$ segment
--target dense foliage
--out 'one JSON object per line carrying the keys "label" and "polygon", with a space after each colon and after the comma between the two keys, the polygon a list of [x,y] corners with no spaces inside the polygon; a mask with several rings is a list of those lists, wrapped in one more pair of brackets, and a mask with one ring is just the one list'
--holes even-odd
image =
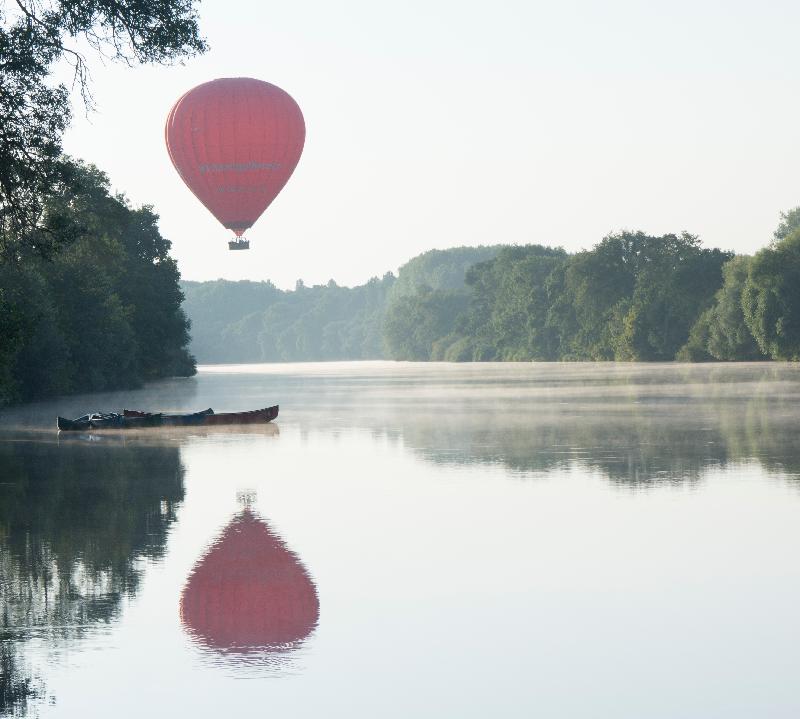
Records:
{"label": "dense foliage", "polygon": [[71,161],[62,154],[62,137],[71,117],[69,90],[51,78],[57,63],[69,63],[86,108],[93,107],[85,52],[98,55],[101,59],[126,63],[169,63],[205,51],[206,44],[199,34],[195,0],[16,0],[12,3],[0,2],[0,282],[0,404],[57,393],[128,386],[156,376],[193,373],[193,361],[186,351],[188,324],[180,308],[181,296],[175,262],[168,256],[169,244],[159,233],[151,207],[132,208],[120,197],[112,197],[104,174]]}
{"label": "dense foliage", "polygon": [[760,251],[753,257],[747,279],[742,292],[742,304],[746,323],[763,353],[775,359],[800,360],[800,228]]}
{"label": "dense foliage", "polygon": [[683,360],[800,360],[800,293],[797,289],[800,281],[800,207],[781,215],[781,221],[773,236],[772,243],[752,257],[744,256],[734,258],[723,267],[724,282],[716,295],[714,304],[700,316],[692,329],[689,340],[677,357]]}
{"label": "dense foliage", "polygon": [[170,244],[157,229],[157,216],[150,207],[132,208],[123,197],[111,195],[107,177],[94,167],[70,163],[72,180],[68,194],[44,203],[46,231],[56,237],[68,232],[71,241],[49,261],[30,253],[0,268],[0,403],[78,391],[90,391],[137,385],[146,379],[194,373],[194,361],[185,349],[188,339],[188,322],[181,308],[182,297],[176,263],[169,255]]}
{"label": "dense foliage", "polygon": [[[184,309],[192,322],[192,352],[200,362],[295,361],[378,359],[386,357],[385,316],[387,306],[411,297],[414,302],[419,292],[452,294],[457,307],[467,291],[465,277],[469,267],[495,255],[501,248],[496,247],[459,247],[446,250],[433,250],[413,258],[401,268],[397,278],[391,272],[354,288],[340,287],[332,280],[325,285],[307,286],[299,279],[294,291],[282,291],[269,282],[240,281],[184,282],[182,287],[186,297]],[[430,330],[428,340],[437,335],[442,328]],[[453,320],[451,315],[441,320],[446,324]],[[425,326],[415,330],[424,335]]]}
{"label": "dense foliage", "polygon": [[412,295],[425,288],[444,291],[462,291],[466,289],[465,281],[468,270],[476,264],[491,259],[500,251],[502,245],[471,247],[462,246],[443,250],[431,250],[414,257],[403,265],[392,290],[391,298]]}
{"label": "dense foliage", "polygon": [[405,359],[486,360],[671,360],[686,341],[697,315],[710,305],[721,282],[722,267],[731,255],[701,248],[697,239],[690,235],[654,237],[628,232],[607,237],[591,250],[569,255],[561,249],[536,245],[503,248],[494,258],[474,265],[466,274],[467,290],[456,295],[424,289],[389,305],[386,318],[387,345],[392,357]]}
{"label": "dense foliage", "polygon": [[184,309],[195,324],[191,349],[200,362],[244,362],[359,359],[375,359],[383,357],[382,342],[383,315],[388,295],[396,279],[390,272],[381,279],[374,278],[364,285],[353,288],[338,287],[332,280],[328,284],[309,287],[298,281],[295,291],[281,291],[270,282],[184,282],[182,286],[186,296]]}
{"label": "dense foliage", "polygon": [[800,208],[783,215],[771,245],[752,257],[702,247],[697,237],[687,233],[654,237],[637,231],[609,235],[592,248],[575,254],[540,245],[457,248],[426,252],[402,266],[396,281],[391,275],[350,290],[330,284],[309,288],[299,282],[295,292],[283,292],[269,283],[229,282],[185,283],[186,307],[195,328],[193,348],[201,361],[214,362],[392,358],[398,360],[495,361],[674,361],[800,359]]}
{"label": "dense foliage", "polygon": [[62,137],[71,117],[68,89],[63,85],[50,82],[50,74],[58,61],[71,62],[77,85],[89,107],[91,103],[87,64],[81,49],[89,49],[108,61],[166,63],[204,51],[206,45],[199,34],[194,0],[160,0],[154,3],[135,0],[17,0],[12,3],[0,2],[0,219],[0,264],[18,257],[24,248],[46,257],[60,244],[71,239],[66,233],[51,233],[52,222],[42,222],[45,201],[69,188],[71,180],[71,166],[62,158]]}
{"label": "dense foliage", "polygon": [[752,257],[744,256],[736,256],[723,266],[723,284],[716,294],[714,304],[700,315],[690,333],[689,339],[678,355],[678,359],[690,361],[722,360],[729,361],[763,360],[767,356],[761,351],[746,322],[742,302],[742,295],[752,264]]}

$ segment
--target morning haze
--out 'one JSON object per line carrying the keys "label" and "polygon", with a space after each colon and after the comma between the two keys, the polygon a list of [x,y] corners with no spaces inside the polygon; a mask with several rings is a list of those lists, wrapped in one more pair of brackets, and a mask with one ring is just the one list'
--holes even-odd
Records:
{"label": "morning haze", "polygon": [[793,719],[800,715],[798,682],[800,495],[800,192],[797,180],[796,6],[785,3],[496,2],[296,3],[177,0],[0,0],[0,717],[57,719],[275,716],[302,719],[530,719]]}

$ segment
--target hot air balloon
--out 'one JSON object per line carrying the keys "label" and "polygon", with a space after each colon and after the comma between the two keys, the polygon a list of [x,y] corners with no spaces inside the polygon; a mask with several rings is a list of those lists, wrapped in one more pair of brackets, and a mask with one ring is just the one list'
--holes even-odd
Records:
{"label": "hot air balloon", "polygon": [[227,653],[246,654],[258,651],[291,648],[310,635],[317,624],[319,616],[319,603],[315,586],[299,559],[250,508],[245,508],[228,525],[194,569],[183,590],[180,604],[181,620],[192,636],[204,646]]}
{"label": "hot air balloon", "polygon": [[249,249],[249,242],[242,237],[272,202],[287,182],[298,162],[304,145],[305,125],[301,110],[291,96],[277,86],[253,78],[221,78],[200,85],[188,91],[175,104],[168,115],[165,131],[166,145],[173,164],[186,185],[225,228],[232,230],[237,238],[229,243],[229,249]]}

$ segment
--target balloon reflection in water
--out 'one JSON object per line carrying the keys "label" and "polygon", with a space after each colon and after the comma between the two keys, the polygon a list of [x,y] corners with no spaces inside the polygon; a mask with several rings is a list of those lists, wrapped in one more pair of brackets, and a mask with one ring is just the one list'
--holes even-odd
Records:
{"label": "balloon reflection in water", "polygon": [[300,560],[252,509],[248,507],[235,516],[194,569],[184,588],[181,599],[181,619],[186,629],[203,646],[224,653],[243,657],[292,649],[309,636],[316,626],[319,618],[319,602],[315,586]]}

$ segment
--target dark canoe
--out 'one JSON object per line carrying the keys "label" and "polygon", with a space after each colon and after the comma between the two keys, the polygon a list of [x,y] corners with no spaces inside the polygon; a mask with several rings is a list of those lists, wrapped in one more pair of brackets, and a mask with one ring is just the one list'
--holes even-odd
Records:
{"label": "dark canoe", "polygon": [[[250,424],[264,422],[268,422],[278,417],[279,405],[270,407],[251,411],[228,413],[214,413],[211,408],[199,412],[185,415],[169,414],[162,414],[161,424],[169,426],[191,426],[200,425],[204,426],[219,425]],[[124,410],[124,416],[129,417],[144,417],[153,416],[149,413],[133,410]]]}
{"label": "dark canoe", "polygon": [[58,429],[64,431],[84,431],[92,429],[125,429],[167,426],[196,426],[250,424],[271,421],[278,416],[278,405],[271,407],[243,412],[215,414],[211,408],[199,412],[184,414],[174,414],[152,413],[134,410],[123,410],[123,414],[111,413],[93,413],[71,420],[61,417],[56,418]]}
{"label": "dark canoe", "polygon": [[[160,414],[161,418],[160,426],[187,426],[204,425],[206,417],[213,414],[213,410],[210,408],[202,411],[186,414]],[[122,415],[127,418],[145,418],[155,416],[151,413],[125,409]]]}
{"label": "dark canoe", "polygon": [[84,431],[92,429],[125,429],[160,426],[162,419],[161,414],[154,414],[138,417],[127,417],[121,414],[113,413],[91,413],[73,420],[57,416],[57,426],[60,431]]}

